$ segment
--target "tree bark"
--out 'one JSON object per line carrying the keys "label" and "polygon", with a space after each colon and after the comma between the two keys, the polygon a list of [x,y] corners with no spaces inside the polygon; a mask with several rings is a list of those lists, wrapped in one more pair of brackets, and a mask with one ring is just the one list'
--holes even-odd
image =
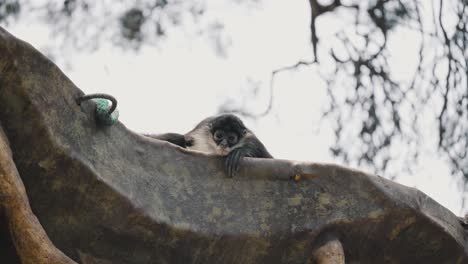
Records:
{"label": "tree bark", "polygon": [[31,210],[24,186],[14,162],[12,158],[12,153],[6,136],[0,123],[0,205],[7,223],[8,229],[17,253],[23,264],[48,264],[52,263],[63,264],[67,264],[76,263],[56,248],[50,240],[36,217]]}
{"label": "tree bark", "polygon": [[314,264],[345,264],[345,256],[342,244],[341,243],[338,238],[334,237],[329,237],[313,250],[312,256],[313,258]]}
{"label": "tree bark", "polygon": [[[145,264],[149,263],[236,264],[288,263],[295,264],[305,263],[312,258],[329,260],[339,262],[344,254],[349,263],[371,264],[378,263],[415,263],[438,264],[468,263],[465,231],[454,214],[421,192],[380,177],[337,165],[272,159],[243,159],[239,174],[231,178],[224,173],[224,158],[193,152],[130,131],[121,123],[104,127],[96,123],[95,104],[90,100],[77,105],[77,98],[84,94],[49,60],[32,47],[0,28],[0,117],[14,157],[3,137],[0,160],[2,206],[12,238],[23,263],[66,263],[70,261],[54,245],[72,259],[82,263]],[[314,248],[321,234],[335,234],[341,244],[333,242]],[[1,253],[0,264],[5,262]]]}

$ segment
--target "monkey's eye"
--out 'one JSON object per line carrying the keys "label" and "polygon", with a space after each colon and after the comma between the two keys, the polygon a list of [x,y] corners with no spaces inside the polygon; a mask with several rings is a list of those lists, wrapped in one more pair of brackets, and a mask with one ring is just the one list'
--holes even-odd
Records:
{"label": "monkey's eye", "polygon": [[228,136],[228,142],[231,144],[236,144],[238,140],[238,136],[234,133],[229,133]]}
{"label": "monkey's eye", "polygon": [[220,140],[225,136],[223,131],[219,130],[216,130],[214,134],[215,141],[216,140]]}

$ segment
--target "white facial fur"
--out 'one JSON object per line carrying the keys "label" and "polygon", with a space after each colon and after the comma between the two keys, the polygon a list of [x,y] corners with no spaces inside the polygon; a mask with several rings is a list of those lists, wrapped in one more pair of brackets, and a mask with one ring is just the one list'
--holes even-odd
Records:
{"label": "white facial fur", "polygon": [[213,139],[212,135],[208,128],[201,128],[203,129],[198,129],[190,133],[189,136],[195,139],[194,141],[194,145],[189,147],[187,149],[208,153],[222,155],[226,155],[229,153],[230,149],[231,148],[227,148],[223,149],[219,147],[218,146]]}

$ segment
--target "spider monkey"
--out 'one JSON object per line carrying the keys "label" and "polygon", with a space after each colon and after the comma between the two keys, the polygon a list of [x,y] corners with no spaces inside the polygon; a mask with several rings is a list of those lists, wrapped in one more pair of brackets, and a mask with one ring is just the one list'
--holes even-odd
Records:
{"label": "spider monkey", "polygon": [[199,151],[211,154],[226,156],[225,163],[225,167],[228,175],[232,177],[238,173],[240,161],[243,157],[268,158],[273,158],[272,156],[252,131],[249,130],[237,116],[230,114],[223,114],[215,116],[209,117],[203,120],[189,132],[185,134],[168,133],[159,135],[145,135],[154,138],[170,142],[186,149]]}

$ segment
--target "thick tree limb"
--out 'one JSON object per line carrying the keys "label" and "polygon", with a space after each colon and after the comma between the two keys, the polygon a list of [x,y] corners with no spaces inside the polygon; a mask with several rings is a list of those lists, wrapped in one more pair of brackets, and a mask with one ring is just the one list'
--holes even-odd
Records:
{"label": "thick tree limb", "polygon": [[12,158],[12,153],[2,127],[0,123],[0,207],[4,212],[10,234],[22,263],[25,264],[47,264],[54,263],[59,264],[76,263],[69,258],[54,246],[50,240],[36,217],[31,210],[24,186]]}
{"label": "thick tree limb", "polygon": [[313,254],[313,259],[316,264],[345,264],[345,256],[342,244],[336,237],[331,237],[322,242],[319,246],[314,249]]}
{"label": "thick tree limb", "polygon": [[[335,165],[267,159],[244,159],[238,177],[230,178],[224,174],[223,158],[187,151],[176,146],[134,133],[119,123],[107,128],[96,125],[94,104],[89,101],[77,106],[76,99],[83,94],[56,66],[29,45],[19,40],[0,28],[0,118],[15,156],[15,165],[11,160],[10,152],[6,151],[3,168],[18,178],[18,169],[27,190],[31,206],[47,232],[48,237],[70,258],[87,263],[139,264],[154,263],[223,263],[227,264],[248,263],[282,263],[299,264],[311,259],[316,251],[312,248],[323,234],[333,233],[338,237],[348,262],[365,264],[384,263],[467,263],[468,257],[464,229],[455,215],[416,189],[405,187],[380,177]],[[27,241],[41,249],[39,241],[52,246],[43,231],[38,239],[27,233],[13,233],[14,241]],[[18,219],[29,217],[38,225],[30,210],[25,210]],[[23,203],[27,202],[24,188],[19,188]],[[8,195],[19,195],[2,187]],[[22,255],[25,248],[18,245]],[[28,228],[22,228],[17,232],[25,232]],[[49,252],[43,248],[44,257]]]}

